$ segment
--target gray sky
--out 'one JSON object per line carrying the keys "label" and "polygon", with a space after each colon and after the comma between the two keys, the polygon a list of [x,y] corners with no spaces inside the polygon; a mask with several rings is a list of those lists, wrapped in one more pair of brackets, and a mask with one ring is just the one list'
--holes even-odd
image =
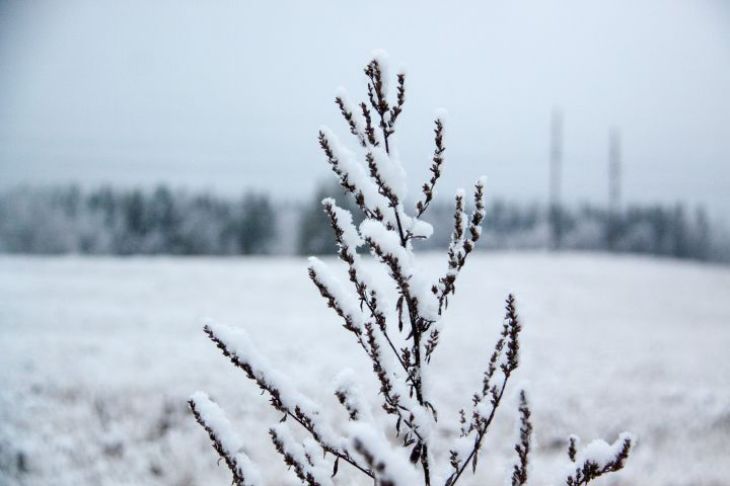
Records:
{"label": "gray sky", "polygon": [[247,188],[269,188],[282,196],[303,197],[328,171],[316,144],[316,130],[324,123],[346,135],[331,99],[340,84],[359,97],[365,84],[360,70],[374,48],[386,48],[395,66],[404,66],[408,74],[408,101],[400,123],[399,148],[415,189],[425,175],[432,146],[431,119],[435,108],[444,107],[450,112],[447,136],[448,160],[442,195],[487,173],[491,194],[522,200],[543,200],[547,191],[548,125],[552,106],[560,106],[565,117],[565,191],[567,200],[605,202],[609,127],[618,126],[622,133],[626,201],[700,201],[722,216],[730,207],[730,4],[721,0],[591,1],[550,1],[399,2],[271,2],[99,1],[17,2],[0,4],[0,184],[63,182],[145,184],[167,181],[177,186],[237,191]]}

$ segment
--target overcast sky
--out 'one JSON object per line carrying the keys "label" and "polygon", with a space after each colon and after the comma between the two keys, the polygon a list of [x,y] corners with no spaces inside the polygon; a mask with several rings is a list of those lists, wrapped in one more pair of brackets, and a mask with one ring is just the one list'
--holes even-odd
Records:
{"label": "overcast sky", "polygon": [[442,195],[486,173],[492,195],[537,202],[546,198],[550,111],[557,105],[565,118],[564,188],[567,200],[605,202],[609,127],[621,129],[625,200],[703,202],[720,216],[730,209],[730,3],[721,0],[426,2],[293,2],[77,1],[0,3],[0,184],[69,182],[149,185],[163,181],[179,186],[236,192],[248,188],[270,189],[283,197],[302,198],[329,173],[316,144],[316,129],[324,123],[346,134],[331,100],[337,86],[344,85],[354,98],[365,87],[361,69],[373,48],[386,48],[394,64],[408,72],[408,101],[400,123],[398,145],[415,189],[425,175],[431,149],[431,119],[435,108],[448,109],[448,161]]}

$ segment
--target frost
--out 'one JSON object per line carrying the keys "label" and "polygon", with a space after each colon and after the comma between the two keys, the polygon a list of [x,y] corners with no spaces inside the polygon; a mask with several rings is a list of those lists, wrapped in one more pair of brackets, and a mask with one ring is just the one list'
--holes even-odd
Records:
{"label": "frost", "polygon": [[226,455],[233,458],[240,477],[245,478],[246,484],[259,485],[263,483],[262,477],[257,468],[243,450],[243,442],[234,429],[221,408],[203,392],[199,391],[191,395],[190,399],[204,424],[212,431]]}
{"label": "frost", "polygon": [[341,281],[334,276],[327,265],[318,258],[314,257],[309,257],[309,267],[316,275],[319,280],[327,289],[334,298],[337,304],[347,317],[351,318],[353,325],[357,328],[361,330],[366,318],[358,303],[356,296],[343,285]]}
{"label": "frost", "polygon": [[433,226],[429,223],[419,219],[414,219],[412,224],[410,228],[409,228],[414,237],[421,238],[430,238],[433,234]]}
{"label": "frost", "polygon": [[[480,387],[471,395],[472,411],[461,410],[452,447],[442,451],[439,438],[450,437],[448,429],[436,434],[438,417],[430,368],[431,356],[439,343],[442,317],[458,276],[479,239],[485,212],[484,177],[475,182],[470,215],[464,189],[457,191],[452,234],[447,255],[448,271],[436,281],[416,259],[413,240],[431,237],[434,228],[421,219],[433,198],[435,185],[440,177],[445,149],[441,114],[435,123],[431,175],[421,187],[423,198],[416,204],[414,217],[403,208],[407,189],[406,174],[394,143],[395,126],[405,102],[405,77],[398,77],[395,100],[389,100],[387,83],[390,70],[385,54],[378,52],[365,70],[368,80],[367,104],[362,104],[362,120],[356,118],[344,90],[338,90],[337,105],[361,149],[360,160],[325,127],[320,132],[319,141],[332,170],[363,212],[364,219],[356,229],[351,214],[326,197],[322,202],[339,249],[337,255],[345,267],[350,281],[342,282],[320,258],[309,258],[308,274],[329,307],[335,311],[369,361],[378,386],[379,409],[370,406],[362,392],[363,381],[350,369],[340,372],[334,383],[334,395],[347,412],[349,420],[345,426],[332,427],[324,418],[319,406],[296,389],[287,377],[271,367],[244,332],[212,324],[204,329],[225,355],[266,393],[273,408],[284,415],[280,423],[270,428],[271,439],[284,461],[302,482],[330,486],[342,460],[377,484],[395,486],[437,483],[453,486],[468,468],[476,469],[477,459],[510,379],[519,364],[521,322],[512,293],[505,299],[505,320],[498,340],[485,366]],[[532,428],[526,394],[521,392],[519,404],[520,424],[518,441],[514,448],[518,458],[512,472],[512,486],[525,486]],[[612,470],[620,470],[628,444],[621,449],[592,442],[583,454]],[[386,292],[366,272],[356,248],[365,245],[391,278],[391,292]],[[299,440],[289,427],[293,424],[309,435]],[[332,473],[325,458],[328,453],[334,457]],[[448,467],[443,467],[443,452],[448,452]]]}
{"label": "frost", "polygon": [[337,206],[335,200],[331,198],[325,198],[322,202],[323,205],[328,205],[332,207],[335,214],[343,231],[343,239],[346,245],[353,251],[363,244],[363,242],[358,232],[353,223],[352,214],[348,211]]}
{"label": "frost", "polygon": [[400,236],[396,231],[388,229],[382,223],[378,221],[366,219],[360,225],[360,232],[363,238],[370,240],[382,250],[383,254],[394,257],[406,271],[411,268],[412,261],[411,254],[407,249],[402,246]]}
{"label": "frost", "polygon": [[286,422],[282,422],[271,427],[270,432],[277,448],[285,457],[288,456],[295,462],[295,469],[297,474],[300,478],[305,479],[312,484],[318,484],[324,486],[331,486],[334,484],[330,476],[329,468],[323,467],[324,462],[319,460],[321,453],[311,454],[314,444],[310,441],[302,443],[295,438]]}
{"label": "frost", "polygon": [[353,370],[347,367],[337,375],[334,381],[335,393],[349,412],[350,412],[351,418],[372,424],[373,420],[369,405],[363,394],[362,388]]}
{"label": "frost", "polygon": [[391,78],[390,72],[391,70],[390,61],[390,57],[386,50],[382,49],[376,49],[371,52],[371,59],[377,61],[381,71],[384,90],[385,93],[388,93],[389,89],[389,81]]}
{"label": "frost", "polygon": [[391,154],[386,153],[382,148],[377,147],[372,150],[373,158],[377,173],[382,179],[383,183],[390,189],[400,201],[404,201],[407,195],[406,173],[399,158],[391,152]]}
{"label": "frost", "polygon": [[586,462],[591,462],[597,464],[599,468],[603,468],[613,461],[620,452],[623,446],[625,440],[632,440],[631,434],[625,432],[620,434],[618,438],[612,445],[602,440],[598,439],[594,440],[587,444],[583,450],[577,454],[575,462],[578,464],[582,464]]}
{"label": "frost", "polygon": [[395,449],[381,433],[376,432],[373,428],[353,421],[348,428],[351,442],[356,451],[364,458],[366,462],[372,465],[374,470],[378,471],[379,484],[391,482],[392,484],[406,486],[418,484],[421,477],[406,456],[403,449]]}
{"label": "frost", "polygon": [[380,210],[384,215],[388,210],[388,202],[385,197],[380,194],[375,183],[366,171],[364,165],[357,161],[354,153],[342,145],[334,133],[328,127],[321,127],[320,130],[326,137],[344,175],[346,175],[350,183],[354,185],[362,194],[364,198],[365,206],[371,210]]}

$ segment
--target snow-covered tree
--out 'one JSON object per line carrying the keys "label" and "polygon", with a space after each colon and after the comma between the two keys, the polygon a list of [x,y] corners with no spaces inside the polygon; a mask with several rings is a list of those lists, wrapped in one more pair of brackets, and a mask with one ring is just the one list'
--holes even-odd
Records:
{"label": "snow-covered tree", "polygon": [[[446,272],[433,282],[418,266],[413,242],[430,237],[434,229],[422,219],[434,198],[445,155],[443,115],[434,121],[434,146],[430,172],[414,208],[406,208],[406,176],[393,139],[406,99],[405,73],[395,73],[394,99],[389,98],[392,81],[384,53],[377,53],[364,69],[367,80],[367,100],[354,106],[341,89],[334,100],[358,146],[357,153],[343,145],[329,128],[319,130],[319,143],[329,164],[344,190],[351,194],[365,218],[356,228],[352,215],[328,197],[321,202],[334,232],[339,257],[346,267],[349,282],[341,282],[327,263],[311,257],[308,276],[369,360],[380,387],[376,400],[389,419],[384,431],[353,373],[344,372],[338,377],[335,395],[350,419],[347,428],[336,428],[317,403],[302,393],[262,356],[243,330],[208,323],[203,330],[230,361],[256,383],[282,417],[282,422],[270,428],[270,438],[285,462],[305,485],[334,485],[343,462],[381,486],[455,485],[467,471],[475,472],[479,454],[509,382],[519,364],[521,324],[513,295],[507,296],[505,320],[478,389],[471,398],[471,410],[462,410],[454,423],[455,439],[446,439],[435,433],[435,424],[440,418],[431,393],[431,358],[439,344],[442,321],[459,276],[482,233],[481,225],[485,215],[485,178],[476,180],[468,213],[465,191],[456,192],[452,234],[446,257]],[[264,477],[243,450],[242,442],[220,408],[203,393],[197,391],[188,402],[197,421],[205,428],[217,452],[230,469],[236,485],[260,485]],[[598,440],[579,452],[576,438],[569,439],[564,484],[571,486],[583,485],[603,474],[621,469],[632,445],[630,437],[624,435],[612,446]],[[507,483],[514,486],[526,484],[532,433],[531,414],[525,391],[518,392],[518,430],[513,468],[507,472]],[[394,284],[388,288],[370,274],[357,250],[363,246],[387,271]],[[298,441],[291,425],[303,429],[309,437]]]}

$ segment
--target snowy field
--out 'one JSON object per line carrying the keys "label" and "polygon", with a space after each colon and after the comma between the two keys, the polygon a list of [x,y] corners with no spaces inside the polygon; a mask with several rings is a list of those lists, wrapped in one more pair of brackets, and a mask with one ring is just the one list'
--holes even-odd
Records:
{"label": "snowy field", "polygon": [[[0,266],[0,485],[105,485],[110,484],[229,485],[229,474],[186,409],[186,397],[202,388],[222,404],[249,443],[249,452],[264,465],[270,484],[296,484],[275,455],[264,430],[279,419],[253,385],[222,356],[200,331],[204,317],[246,328],[268,356],[326,408],[343,416],[331,393],[330,379],[343,367],[353,367],[368,387],[376,387],[367,362],[307,278],[304,259],[169,259],[1,258]],[[443,337],[434,358],[437,402],[443,410],[439,423],[444,438],[453,433],[457,408],[468,405],[495,341],[502,316],[503,298],[513,290],[524,322],[523,363],[514,382],[529,381],[537,443],[532,484],[543,484],[564,460],[565,437],[574,432],[586,440],[598,437],[613,441],[622,430],[632,431],[639,440],[625,470],[600,484],[633,485],[730,485],[730,268],[629,257],[495,253],[475,256],[465,268],[448,312]],[[475,476],[462,484],[503,485],[513,437],[513,401],[503,404]],[[428,267],[442,268],[443,258],[427,256]]]}

